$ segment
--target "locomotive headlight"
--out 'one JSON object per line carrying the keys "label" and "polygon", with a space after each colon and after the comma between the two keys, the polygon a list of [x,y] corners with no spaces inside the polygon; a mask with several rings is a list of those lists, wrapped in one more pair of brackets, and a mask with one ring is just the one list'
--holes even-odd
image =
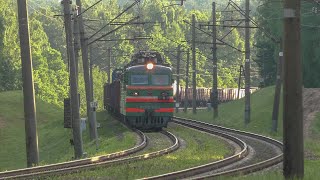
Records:
{"label": "locomotive headlight", "polygon": [[154,65],[152,63],[148,63],[147,66],[148,71],[149,70],[153,69]]}
{"label": "locomotive headlight", "polygon": [[161,93],[160,94],[159,99],[165,100],[169,100],[169,96],[168,92],[163,92]]}
{"label": "locomotive headlight", "polygon": [[164,98],[164,96],[168,96],[168,93],[164,92],[161,93],[161,94]]}
{"label": "locomotive headlight", "polygon": [[138,96],[140,94],[137,92],[133,92],[132,95],[134,96]]}

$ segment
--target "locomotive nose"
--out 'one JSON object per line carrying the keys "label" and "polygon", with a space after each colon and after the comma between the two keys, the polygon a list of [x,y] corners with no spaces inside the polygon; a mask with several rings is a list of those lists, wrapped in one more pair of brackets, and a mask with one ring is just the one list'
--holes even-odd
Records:
{"label": "locomotive nose", "polygon": [[145,109],[145,115],[148,117],[152,117],[154,114],[154,109]]}
{"label": "locomotive nose", "polygon": [[158,99],[163,100],[169,100],[169,93],[167,92],[161,92]]}

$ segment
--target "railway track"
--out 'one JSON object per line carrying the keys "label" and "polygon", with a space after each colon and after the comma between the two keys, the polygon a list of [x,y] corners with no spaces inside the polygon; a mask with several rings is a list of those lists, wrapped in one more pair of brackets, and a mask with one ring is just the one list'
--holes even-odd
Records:
{"label": "railway track", "polygon": [[26,179],[37,178],[43,176],[48,176],[55,175],[72,173],[79,172],[83,170],[88,170],[100,167],[108,166],[116,164],[126,163],[134,161],[148,159],[163,155],[174,151],[179,148],[179,142],[176,136],[171,133],[166,131],[162,131],[163,134],[169,137],[172,142],[172,146],[158,151],[131,157],[124,157],[137,152],[141,150],[145,147],[147,143],[147,139],[145,135],[141,131],[137,131],[141,139],[141,143],[133,148],[127,150],[114,153],[103,156],[98,156],[96,157],[79,160],[62,163],[43,166],[37,166],[39,167],[20,169],[11,171],[1,172],[0,175],[0,179]]}
{"label": "railway track", "polygon": [[[231,156],[221,160],[195,167],[183,170],[146,178],[143,179],[179,179],[183,178],[194,179],[210,179],[221,176],[242,175],[266,168],[282,162],[282,143],[276,140],[263,136],[251,133],[235,130],[198,121],[179,118],[175,117],[173,120],[174,123],[211,134],[220,136],[231,141],[238,146],[238,150]],[[153,158],[159,156],[175,151],[179,148],[179,139],[169,132],[163,131],[160,133],[162,133],[169,137],[172,142],[172,146],[158,151],[130,157],[125,157],[124,153],[119,152],[109,155],[58,164],[5,172],[0,173],[0,179],[23,178],[23,179],[54,175],[74,173],[78,172],[112,165]],[[260,150],[264,148],[266,154],[260,155],[264,152]],[[146,137],[144,136],[142,141],[146,141]]]}
{"label": "railway track", "polygon": [[[214,125],[198,121],[186,119],[176,117],[173,119],[173,123],[179,124],[184,126],[220,136],[221,136],[234,142],[242,148],[241,153],[237,153],[232,156],[219,161],[214,162],[199,166],[183,170],[146,178],[143,179],[179,179],[183,178],[194,179],[210,179],[221,176],[225,176],[240,175],[246,174],[267,168],[280,163],[283,157],[282,150],[282,143],[276,140],[263,136],[256,134],[251,133],[232,129]],[[261,151],[263,148],[265,152]]]}

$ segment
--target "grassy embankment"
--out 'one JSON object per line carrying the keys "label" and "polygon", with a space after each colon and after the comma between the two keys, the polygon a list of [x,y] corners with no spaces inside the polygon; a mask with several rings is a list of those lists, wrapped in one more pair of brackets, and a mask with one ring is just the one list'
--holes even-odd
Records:
{"label": "grassy embankment", "polygon": [[[198,110],[196,115],[192,115],[192,111],[188,111],[187,113],[178,113],[176,116],[199,120],[228,127],[252,132],[269,136],[278,139],[282,140],[282,103],[280,106],[278,132],[274,134],[271,130],[271,123],[273,101],[274,87],[267,87],[269,88],[262,89],[255,93],[251,97],[251,121],[249,125],[245,126],[244,123],[244,99],[222,104],[219,107],[219,118],[213,120],[213,113],[206,110]],[[305,139],[304,144],[305,152],[311,154],[311,158],[305,158],[305,179],[317,179],[320,175],[319,167],[320,165],[320,112],[311,126],[311,137]],[[235,177],[234,179],[278,179],[282,179],[282,170],[275,170],[271,172],[264,172],[242,177]],[[224,179],[231,179],[229,178],[221,178]]]}
{"label": "grassy embankment", "polygon": [[[166,129],[179,137],[183,139],[181,148],[175,152],[167,155],[156,158],[143,161],[133,162],[128,164],[118,165],[107,167],[99,168],[93,171],[85,171],[77,174],[73,174],[59,177],[54,177],[51,179],[78,179],[82,178],[89,179],[134,179],[153,176],[161,174],[167,173],[192,167],[219,160],[230,154],[230,151],[223,140],[217,139],[211,136],[204,133],[189,129],[176,125],[171,126]],[[157,147],[152,149],[158,149]],[[159,147],[159,143],[157,146]]]}
{"label": "grassy embankment", "polygon": [[[220,159],[229,154],[230,150],[222,141],[211,137],[206,134],[191,130],[187,130],[179,126],[174,126],[167,129],[180,137],[185,141],[182,149],[174,153],[155,159],[107,168],[70,175],[72,177],[103,177],[108,176],[118,179],[150,176],[194,166]],[[23,98],[20,91],[15,92],[6,92],[0,93],[0,143],[4,146],[0,150],[0,171],[26,167],[25,142],[23,108]],[[70,130],[63,128],[63,110],[59,108],[38,100],[37,101],[37,115],[38,125],[39,145],[41,164],[47,164],[71,160],[73,155],[73,148],[69,143],[69,138],[72,137]],[[136,136],[114,120],[106,120],[104,113],[98,113],[98,119],[102,126],[99,130],[100,142],[100,147],[97,153],[94,142],[89,142],[88,137],[88,132],[84,132],[84,149],[89,156],[113,152],[134,146],[136,140]],[[169,143],[159,142],[147,150],[147,152],[164,148]],[[150,135],[157,138],[158,134],[152,133]],[[135,171],[137,168],[141,170],[138,175]],[[69,176],[57,178],[69,178]]]}
{"label": "grassy embankment", "polygon": [[[15,91],[11,92],[0,92],[0,142],[1,146],[0,151],[0,171],[22,168],[26,167],[25,129],[24,128],[23,101],[22,91]],[[40,164],[47,164],[67,161],[72,159],[74,154],[73,147],[69,144],[69,140],[72,136],[71,129],[63,129],[63,109],[44,102],[38,99],[36,102],[37,112],[37,117]],[[136,142],[136,135],[126,128],[110,117],[106,120],[105,113],[101,112],[97,114],[97,121],[101,123],[101,127],[98,131],[99,135],[99,149],[97,150],[94,142],[90,142],[88,135],[88,128],[83,133],[84,151],[90,156],[105,154],[114,152],[130,148],[134,146]]]}

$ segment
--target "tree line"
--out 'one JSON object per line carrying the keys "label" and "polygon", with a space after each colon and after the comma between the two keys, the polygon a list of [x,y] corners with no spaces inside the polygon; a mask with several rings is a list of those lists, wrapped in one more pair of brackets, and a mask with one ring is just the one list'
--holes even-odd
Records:
{"label": "tree line", "polygon": [[[106,72],[107,60],[107,49],[111,47],[112,53],[111,70],[122,67],[130,61],[130,55],[139,50],[150,49],[160,51],[164,56],[167,62],[171,64],[175,72],[177,48],[180,44],[183,50],[180,74],[180,84],[184,86],[187,51],[191,49],[191,26],[187,23],[191,23],[191,15],[196,13],[197,25],[196,37],[197,41],[196,49],[197,65],[197,87],[212,87],[212,72],[211,27],[206,25],[211,19],[211,7],[212,1],[207,0],[186,2],[184,6],[173,5],[176,1],[164,0],[146,0],[142,1],[127,11],[119,18],[114,20],[114,24],[106,25],[116,16],[133,3],[132,1],[104,0],[83,14],[86,34],[90,42],[117,27],[116,23],[123,23],[139,15],[138,23],[127,25],[105,37],[103,41],[98,41],[90,45],[92,50],[90,54],[91,61],[94,65],[93,72],[95,99],[102,108],[103,86],[108,80]],[[30,32],[35,86],[36,93],[41,99],[59,106],[63,106],[63,98],[68,97],[69,87],[67,54],[61,4],[57,1],[28,0]],[[223,26],[238,25],[237,19],[245,19],[239,12],[232,11],[232,7],[227,6],[228,0],[217,1],[217,11],[225,9],[230,12],[217,12],[217,36],[229,45],[218,45],[217,53],[218,61],[218,87],[237,87],[240,65],[244,64],[244,53],[238,51],[244,51],[244,28],[232,28]],[[17,11],[16,2],[0,0],[1,7],[0,12],[0,91],[18,90],[22,88],[20,51],[18,36]],[[279,49],[277,44],[272,42],[264,32],[259,29],[253,30],[250,39],[253,62],[251,66],[253,86],[265,86],[274,84],[276,73],[276,62]],[[258,1],[252,1],[251,6],[251,17],[276,37],[280,37],[282,33],[281,4],[270,0],[263,0],[268,5],[258,6]],[[302,29],[303,35],[304,81],[305,86],[318,86],[320,82],[314,78],[318,76],[313,69],[320,65],[316,60],[320,54],[316,50],[317,44],[317,28],[309,28]],[[84,112],[85,94],[81,60],[79,66],[79,92],[81,96],[81,112]],[[96,2],[95,0],[82,0],[83,8],[86,9]],[[303,18],[302,23],[311,24],[316,22],[316,18],[312,18],[308,16]],[[131,39],[144,36],[151,38],[146,40],[118,40],[121,39]],[[107,26],[93,37],[89,38],[103,26]],[[242,8],[244,1],[237,1]],[[311,5],[304,4],[305,8],[311,8]],[[245,83],[241,82],[242,88]]]}

